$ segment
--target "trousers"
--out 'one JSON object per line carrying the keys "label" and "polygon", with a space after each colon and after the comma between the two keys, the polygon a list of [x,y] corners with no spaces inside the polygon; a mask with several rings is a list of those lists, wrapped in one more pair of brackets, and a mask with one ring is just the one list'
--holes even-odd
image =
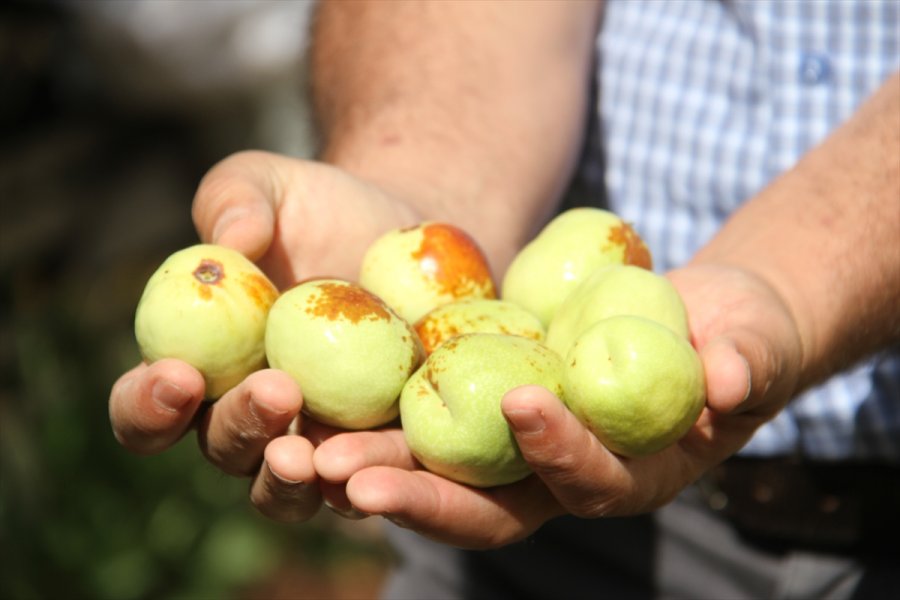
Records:
{"label": "trousers", "polygon": [[851,554],[761,545],[744,537],[728,518],[711,508],[698,487],[693,485],[668,505],[647,516],[587,520],[564,516],[548,523],[527,539],[495,551],[466,551],[439,544],[389,524],[387,535],[397,552],[398,561],[381,595],[388,600],[491,599],[579,599],[583,598],[728,600],[733,599],[875,599],[900,597],[900,564],[895,553]]}

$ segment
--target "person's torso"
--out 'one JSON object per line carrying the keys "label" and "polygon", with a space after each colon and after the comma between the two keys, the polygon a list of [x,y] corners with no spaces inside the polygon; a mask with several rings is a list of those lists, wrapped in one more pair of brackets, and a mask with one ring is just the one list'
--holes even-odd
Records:
{"label": "person's torso", "polygon": [[[660,273],[683,264],[714,235],[729,214],[797,160],[851,114],[900,64],[900,3],[872,0],[850,2],[735,0],[608,0],[599,41],[598,108],[605,165],[604,181],[610,208],[632,223],[648,243]],[[743,450],[745,454],[796,454],[819,459],[878,458],[900,461],[900,351],[894,350],[861,364],[794,400],[776,419],[764,426]]]}

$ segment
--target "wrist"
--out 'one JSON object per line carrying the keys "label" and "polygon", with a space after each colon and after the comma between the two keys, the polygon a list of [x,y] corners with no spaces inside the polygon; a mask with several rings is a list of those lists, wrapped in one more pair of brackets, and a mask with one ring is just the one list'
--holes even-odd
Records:
{"label": "wrist", "polygon": [[[494,277],[500,277],[515,254],[548,216],[555,202],[539,202],[523,201],[525,191],[512,188],[492,179],[475,164],[467,165],[465,159],[454,160],[442,165],[432,157],[446,154],[428,151],[424,146],[416,152],[399,152],[391,157],[375,149],[324,153],[323,159],[362,181],[394,205],[401,226],[409,226],[425,221],[445,222],[460,227],[476,241],[487,257]],[[523,210],[524,206],[538,207],[542,214],[535,215]]]}
{"label": "wrist", "polygon": [[276,253],[280,252],[293,258],[294,268],[293,281],[299,281],[315,277],[336,277],[354,281],[358,279],[360,264],[367,249],[377,238],[390,230],[414,225],[422,221],[422,216],[410,205],[397,198],[374,183],[355,176],[333,166],[303,160],[294,175],[304,184],[296,186],[295,192],[302,196],[297,202],[282,202],[278,219],[283,223],[293,223],[302,226],[303,235],[281,237],[276,230],[274,244]]}
{"label": "wrist", "polygon": [[[741,226],[747,228],[745,235],[729,236],[727,227],[692,259],[689,266],[700,267],[723,274],[713,285],[740,287],[740,299],[749,294],[763,302],[766,310],[753,309],[755,314],[745,314],[741,327],[761,334],[764,351],[757,359],[764,370],[772,374],[791,371],[787,377],[778,377],[783,381],[790,381],[790,388],[780,391],[792,398],[816,380],[816,366],[819,356],[820,336],[817,309],[804,294],[806,274],[793,268],[792,261],[797,257],[783,256],[777,248],[772,251],[753,241],[754,236],[768,229],[763,221],[756,222],[756,214],[747,211],[741,218]],[[725,320],[730,319],[724,313],[745,313],[739,299],[735,305],[719,307]],[[759,391],[760,380],[751,383]],[[753,362],[754,357],[744,357]]]}

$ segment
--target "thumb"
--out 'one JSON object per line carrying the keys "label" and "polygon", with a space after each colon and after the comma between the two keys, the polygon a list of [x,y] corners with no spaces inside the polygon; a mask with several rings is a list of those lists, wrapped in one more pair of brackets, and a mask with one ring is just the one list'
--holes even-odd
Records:
{"label": "thumb", "polygon": [[[627,482],[621,475],[617,458],[586,429],[554,394],[541,386],[523,386],[512,390],[504,396],[501,407],[525,459],[544,482],[562,506],[575,515],[592,516],[606,512],[604,504],[626,490]],[[609,493],[598,494],[598,482],[603,482],[603,492]]]}
{"label": "thumb", "polygon": [[198,232],[203,242],[220,244],[236,249],[252,260],[257,261],[265,254],[273,240],[275,221],[275,207],[280,195],[278,157],[269,153],[252,151],[238,153],[228,157],[213,167],[203,178],[194,197],[192,216]]}
{"label": "thumb", "polygon": [[749,398],[751,390],[752,372],[749,362],[741,353],[736,343],[733,339],[723,336],[715,338],[702,348],[700,354],[706,376],[707,386],[707,404],[714,410],[721,413],[729,413],[735,411]]}

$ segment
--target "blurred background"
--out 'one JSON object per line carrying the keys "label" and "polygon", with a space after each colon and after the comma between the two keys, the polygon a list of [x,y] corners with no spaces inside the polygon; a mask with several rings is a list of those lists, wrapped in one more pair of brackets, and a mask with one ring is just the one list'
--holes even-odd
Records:
{"label": "blurred background", "polygon": [[310,2],[239,0],[15,1],[0,4],[0,407],[0,599],[77,598],[128,600],[150,598],[374,598],[390,558],[375,520],[344,524],[323,511],[310,524],[281,526],[258,516],[246,500],[248,482],[223,476],[201,458],[193,435],[158,457],[137,457],[123,450],[112,437],[107,414],[108,392],[116,377],[139,360],[132,330],[134,309],[147,278],[168,253],[197,241],[190,219],[190,198],[205,170],[232,152],[256,147],[301,157],[313,154],[314,140],[304,99],[304,53],[313,6]]}

